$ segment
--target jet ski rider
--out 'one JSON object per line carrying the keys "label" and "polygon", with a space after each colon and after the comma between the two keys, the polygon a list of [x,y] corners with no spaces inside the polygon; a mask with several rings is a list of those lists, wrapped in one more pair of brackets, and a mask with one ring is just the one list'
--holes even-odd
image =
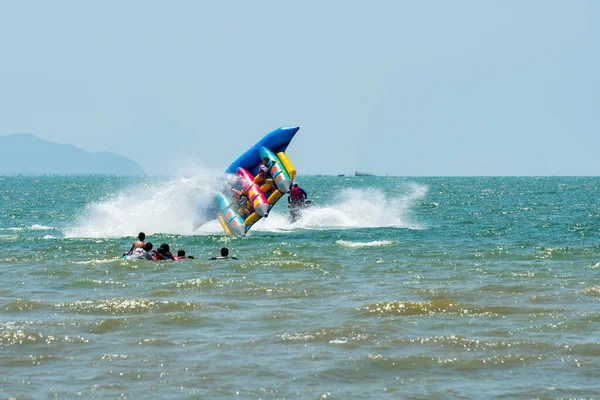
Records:
{"label": "jet ski rider", "polygon": [[294,183],[289,196],[288,197],[288,202],[292,205],[296,205],[300,202],[304,201],[308,197],[306,191],[299,187],[298,183]]}

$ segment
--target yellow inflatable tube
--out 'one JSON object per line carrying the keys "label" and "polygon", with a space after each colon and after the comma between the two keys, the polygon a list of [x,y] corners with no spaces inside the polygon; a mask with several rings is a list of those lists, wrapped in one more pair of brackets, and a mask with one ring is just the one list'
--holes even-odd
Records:
{"label": "yellow inflatable tube", "polygon": [[251,226],[258,221],[261,217],[255,212],[248,216],[244,222],[245,225],[249,227]]}
{"label": "yellow inflatable tube", "polygon": [[223,217],[221,213],[219,213],[218,218],[218,220],[220,223],[225,232],[228,236],[232,236],[232,234]]}
{"label": "yellow inflatable tube", "polygon": [[280,152],[276,154],[279,159],[283,165],[291,179],[293,182],[296,172],[295,168],[287,156],[285,152]]}
{"label": "yellow inflatable tube", "polygon": [[274,205],[279,199],[284,194],[278,190],[276,190],[269,196],[268,200],[269,204]]}

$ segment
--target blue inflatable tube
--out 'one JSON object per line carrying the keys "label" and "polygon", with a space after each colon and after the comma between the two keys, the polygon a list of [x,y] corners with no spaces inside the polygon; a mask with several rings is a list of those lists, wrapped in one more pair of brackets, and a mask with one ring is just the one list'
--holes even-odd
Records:
{"label": "blue inflatable tube", "polygon": [[225,171],[224,173],[235,174],[238,168],[243,168],[255,175],[258,173],[258,167],[261,161],[259,151],[261,147],[266,147],[276,154],[286,150],[289,144],[299,129],[299,127],[281,127],[266,135],[231,164]]}
{"label": "blue inflatable tube", "polygon": [[244,224],[244,219],[239,215],[237,211],[237,206],[231,209],[231,203],[229,197],[217,191],[215,198],[216,202],[224,221],[231,233],[237,236],[243,236],[246,232],[246,227]]}

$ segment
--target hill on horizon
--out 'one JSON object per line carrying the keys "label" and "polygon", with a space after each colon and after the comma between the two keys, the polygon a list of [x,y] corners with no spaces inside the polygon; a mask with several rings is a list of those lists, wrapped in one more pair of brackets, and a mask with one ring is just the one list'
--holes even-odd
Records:
{"label": "hill on horizon", "polygon": [[31,134],[17,133],[0,136],[0,174],[55,175],[99,174],[130,175],[145,174],[143,168],[134,160],[106,151],[92,153],[71,145],[47,141]]}

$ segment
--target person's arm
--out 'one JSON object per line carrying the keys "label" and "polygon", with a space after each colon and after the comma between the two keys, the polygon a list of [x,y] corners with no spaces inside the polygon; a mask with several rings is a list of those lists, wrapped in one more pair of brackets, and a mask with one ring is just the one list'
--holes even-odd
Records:
{"label": "person's arm", "polygon": [[306,191],[301,188],[300,189],[300,190],[306,200],[308,197]]}

